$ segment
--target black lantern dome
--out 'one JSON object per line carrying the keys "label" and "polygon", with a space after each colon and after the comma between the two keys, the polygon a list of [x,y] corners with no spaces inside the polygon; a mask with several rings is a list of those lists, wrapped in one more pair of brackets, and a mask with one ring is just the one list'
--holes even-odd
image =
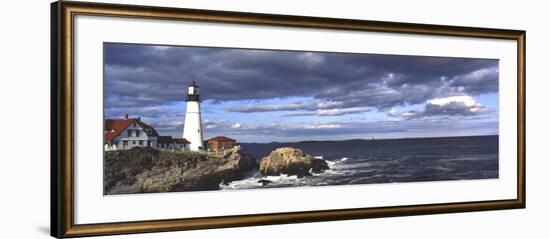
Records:
{"label": "black lantern dome", "polygon": [[200,101],[200,98],[199,87],[194,80],[188,87],[187,101]]}

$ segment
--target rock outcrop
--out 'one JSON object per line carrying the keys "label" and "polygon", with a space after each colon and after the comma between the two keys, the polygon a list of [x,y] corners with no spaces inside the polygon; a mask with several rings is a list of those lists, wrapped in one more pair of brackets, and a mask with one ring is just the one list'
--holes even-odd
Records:
{"label": "rock outcrop", "polygon": [[104,186],[105,194],[119,194],[160,192],[181,191],[218,190],[220,183],[226,183],[243,178],[251,171],[257,170],[258,166],[253,156],[236,147],[221,156],[213,156],[200,153],[188,152],[171,152],[159,151],[152,148],[135,148],[127,150],[105,152],[104,165]]}
{"label": "rock outcrop", "polygon": [[320,173],[330,168],[325,160],[314,158],[313,156],[303,153],[300,149],[288,147],[283,148],[278,148],[270,153],[269,155],[263,158],[260,164],[260,173],[264,176],[275,176],[283,174],[289,175],[297,175],[298,177],[311,176],[311,173]]}

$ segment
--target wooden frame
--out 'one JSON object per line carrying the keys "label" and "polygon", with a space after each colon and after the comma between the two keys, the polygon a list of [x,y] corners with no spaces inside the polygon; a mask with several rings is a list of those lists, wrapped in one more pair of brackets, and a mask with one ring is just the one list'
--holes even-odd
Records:
{"label": "wooden frame", "polygon": [[[526,31],[417,24],[292,16],[168,8],[73,2],[57,2],[51,4],[51,84],[51,108],[51,235],[55,237],[69,237],[182,230],[306,222],[415,215],[504,209],[525,208],[525,104],[525,57]],[[423,205],[412,205],[388,207],[314,211],[235,216],[229,216],[186,219],[177,219],[91,224],[74,224],[73,137],[74,128],[73,55],[73,23],[75,15],[120,16],[138,18],[182,20],[282,26],[399,33],[406,33],[445,36],[453,36],[512,40],[517,41],[517,156],[517,197],[512,200],[503,200]]]}

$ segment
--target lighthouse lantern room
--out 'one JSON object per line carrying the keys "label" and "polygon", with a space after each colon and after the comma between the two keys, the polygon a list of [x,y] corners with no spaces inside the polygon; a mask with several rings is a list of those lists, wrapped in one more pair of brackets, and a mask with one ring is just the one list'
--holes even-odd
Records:
{"label": "lighthouse lantern room", "polygon": [[190,143],[190,150],[195,151],[199,151],[204,150],[202,128],[201,119],[200,104],[200,100],[199,87],[194,80],[188,87],[187,101],[186,106],[186,113],[185,117],[183,134],[183,138],[187,139]]}

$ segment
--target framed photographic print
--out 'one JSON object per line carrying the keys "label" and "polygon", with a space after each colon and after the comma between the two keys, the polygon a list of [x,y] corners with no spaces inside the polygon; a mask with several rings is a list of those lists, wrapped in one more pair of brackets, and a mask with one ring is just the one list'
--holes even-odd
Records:
{"label": "framed photographic print", "polygon": [[525,31],[295,16],[75,2],[56,2],[51,5],[52,27],[52,84],[51,229],[53,237],[70,237],[336,220],[521,208],[525,206]]}

